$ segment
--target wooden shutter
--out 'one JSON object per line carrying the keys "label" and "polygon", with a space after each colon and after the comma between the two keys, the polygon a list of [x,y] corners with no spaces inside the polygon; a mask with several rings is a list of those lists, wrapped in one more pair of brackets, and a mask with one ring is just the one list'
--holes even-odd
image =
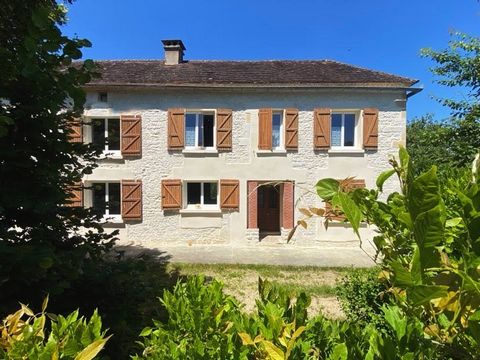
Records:
{"label": "wooden shutter", "polygon": [[142,220],[142,182],[139,180],[122,180],[121,185],[121,204],[122,202],[121,211],[122,219],[127,220],[138,221]]}
{"label": "wooden shutter", "polygon": [[363,110],[363,145],[364,149],[378,149],[378,109],[372,108],[367,108]]}
{"label": "wooden shutter", "polygon": [[227,150],[227,151],[232,149],[232,131],[233,123],[232,114],[232,110],[228,109],[217,109],[217,122],[216,126],[217,130],[217,149],[222,150]]}
{"label": "wooden shutter", "polygon": [[314,149],[319,150],[324,150],[330,148],[331,116],[331,110],[327,108],[318,108],[314,110]]}
{"label": "wooden shutter", "polygon": [[231,180],[221,179],[220,182],[220,205],[222,209],[239,209],[239,180]]}
{"label": "wooden shutter", "polygon": [[285,110],[285,148],[289,150],[298,150],[298,110],[296,109],[290,108]]}
{"label": "wooden shutter", "polygon": [[69,133],[67,136],[69,142],[74,143],[82,143],[83,141],[83,127],[82,120],[80,119],[75,119],[68,122],[67,131],[68,129]]}
{"label": "wooden shutter", "polygon": [[162,180],[162,208],[166,210],[176,210],[182,208],[182,184],[181,180],[177,179],[169,179],[167,180]]}
{"label": "wooden shutter", "polygon": [[168,110],[168,149],[173,150],[178,150],[184,148],[185,127],[185,109],[173,108]]}
{"label": "wooden shutter", "polygon": [[[352,179],[351,181],[350,179],[348,186],[347,191],[351,191],[358,188],[364,188],[366,187],[365,180],[363,179]],[[341,221],[345,220],[345,216],[342,214],[338,214],[340,215],[331,216],[330,219],[334,220]],[[330,202],[325,202],[325,212],[327,213],[331,211],[332,207]]]}
{"label": "wooden shutter", "polygon": [[259,123],[258,134],[258,149],[263,150],[272,150],[272,109],[259,109],[259,113],[258,119]]}
{"label": "wooden shutter", "polygon": [[83,207],[83,186],[81,182],[78,182],[73,185],[68,187],[67,190],[67,199],[68,201],[67,206],[72,207]]}
{"label": "wooden shutter", "polygon": [[122,156],[126,157],[135,156],[141,156],[142,147],[141,134],[142,127],[141,124],[141,115],[120,115],[121,125],[121,150]]}

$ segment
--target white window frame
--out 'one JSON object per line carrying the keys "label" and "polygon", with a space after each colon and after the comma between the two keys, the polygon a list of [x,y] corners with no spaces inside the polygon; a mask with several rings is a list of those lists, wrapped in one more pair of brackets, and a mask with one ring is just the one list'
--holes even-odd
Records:
{"label": "white window frame", "polygon": [[[189,180],[187,181],[183,181],[183,209],[190,210],[216,210],[220,209],[220,185],[218,180],[204,180],[200,181],[194,180]],[[203,184],[207,183],[217,183],[217,204],[204,204],[204,185]],[[187,204],[188,200],[188,185],[193,183],[200,183],[201,187],[200,204]]]}
{"label": "white window frame", "polygon": [[118,158],[122,158],[121,151],[121,145],[122,141],[121,134],[121,125],[120,116],[113,116],[99,116],[89,117],[90,125],[89,137],[90,143],[93,143],[93,121],[103,120],[105,123],[105,138],[109,137],[108,136],[108,120],[112,120],[119,121],[120,141],[120,150],[110,150],[108,147],[108,143],[106,143],[102,153],[102,157]]}
{"label": "white window frame", "polygon": [[[282,109],[273,109],[272,112],[272,120],[271,118],[272,124],[272,150],[283,150],[285,149],[284,140],[284,136],[285,116],[285,111]],[[275,147],[273,145],[273,116],[276,114],[280,114],[280,127],[279,131],[280,133],[280,137],[279,146]]]}
{"label": "white window frame", "polygon": [[89,191],[90,195],[87,200],[89,207],[93,207],[94,190],[93,188],[94,184],[99,184],[97,183],[105,184],[105,199],[106,205],[109,201],[109,184],[113,183],[120,184],[119,188],[120,210],[120,214],[110,214],[108,208],[105,209],[106,212],[102,215],[102,220],[106,222],[121,222],[122,220],[121,212],[122,208],[122,196],[121,181],[111,180],[92,180],[85,184],[86,188],[90,187]]}
{"label": "white window frame", "polygon": [[[331,112],[330,124],[331,132],[333,128],[333,114],[342,115],[341,131],[341,135],[340,139],[341,145],[337,146],[332,145],[331,148],[332,150],[361,149],[360,144],[360,131],[359,120],[360,116],[359,111],[351,110],[336,110]],[[346,146],[342,144],[344,144],[345,122],[345,114],[354,115],[355,119],[354,124],[354,142],[353,146]],[[330,132],[330,138],[331,134]]]}
{"label": "white window frame", "polygon": [[[206,109],[201,110],[193,109],[188,109],[185,113],[185,117],[184,122],[185,120],[185,150],[216,150],[217,146],[216,130],[217,124],[217,115],[216,110],[210,109],[212,110]],[[200,115],[213,115],[213,146],[209,147],[202,146],[198,146],[198,131],[200,120]],[[186,120],[187,115],[191,115],[195,115],[195,144],[197,145],[191,146],[186,146],[186,132],[187,131]]]}

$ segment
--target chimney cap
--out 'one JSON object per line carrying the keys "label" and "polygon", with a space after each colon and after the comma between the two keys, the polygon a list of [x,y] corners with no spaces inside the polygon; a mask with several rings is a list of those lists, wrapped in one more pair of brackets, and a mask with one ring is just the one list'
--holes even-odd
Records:
{"label": "chimney cap", "polygon": [[165,39],[167,40],[162,40],[162,42],[164,46],[164,48],[175,48],[179,47],[183,50],[187,50],[186,49],[182,41],[183,40],[176,39],[178,40]]}

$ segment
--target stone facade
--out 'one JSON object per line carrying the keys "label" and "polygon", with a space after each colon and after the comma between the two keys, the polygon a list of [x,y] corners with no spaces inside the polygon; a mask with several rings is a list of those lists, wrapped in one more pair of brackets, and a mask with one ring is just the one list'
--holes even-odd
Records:
{"label": "stone facade", "polygon": [[[119,116],[123,114],[142,115],[142,157],[134,159],[102,159],[98,168],[84,179],[86,183],[100,181],[141,180],[143,188],[142,204],[143,217],[141,222],[109,224],[109,227],[120,228],[120,240],[146,247],[160,247],[164,244],[188,245],[222,243],[242,246],[259,242],[258,228],[248,228],[247,181],[294,181],[294,223],[304,216],[297,210],[303,206],[324,206],[314,192],[315,182],[324,177],[341,178],[352,176],[365,180],[367,187],[374,187],[377,175],[388,168],[388,157],[397,153],[398,144],[405,144],[406,112],[405,91],[392,89],[245,89],[143,89],[141,90],[108,90],[108,103],[99,103],[97,91],[88,91],[85,119]],[[167,112],[169,108],[212,110],[219,108],[232,109],[233,117],[232,152],[203,152],[171,151],[167,149]],[[313,109],[323,107],[338,110],[356,111],[359,115],[358,136],[361,136],[361,108],[379,108],[378,150],[332,151],[317,151],[313,149]],[[195,212],[163,211],[161,205],[161,179],[203,180],[238,179],[240,186],[240,211]],[[293,107],[299,110],[298,151],[258,151],[258,108],[284,109]],[[294,246],[350,246],[356,239],[351,229],[343,224],[333,224],[325,231],[322,218],[311,218],[306,229],[299,228],[293,240]],[[386,193],[397,189],[395,181],[390,179],[384,186]],[[364,226],[362,233],[367,240],[373,236],[373,230]],[[290,230],[282,228],[280,235],[284,240]],[[89,126],[85,126],[84,139],[89,140]],[[89,204],[88,194],[84,203]]]}

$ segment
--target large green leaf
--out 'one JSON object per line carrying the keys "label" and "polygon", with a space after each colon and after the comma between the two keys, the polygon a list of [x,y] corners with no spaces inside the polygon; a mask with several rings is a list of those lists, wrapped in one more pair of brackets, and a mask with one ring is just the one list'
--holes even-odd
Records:
{"label": "large green leaf", "polygon": [[447,296],[448,292],[448,286],[438,285],[418,285],[407,289],[407,296],[413,304],[413,306],[417,306],[422,305],[430,301],[430,300],[442,297]]}
{"label": "large green leaf", "polygon": [[331,360],[347,360],[348,358],[348,349],[345,343],[341,343],[335,345],[331,354],[328,359]]}
{"label": "large green leaf", "polygon": [[362,213],[359,207],[355,203],[349,196],[350,195],[340,192],[334,198],[333,204],[339,206],[344,213],[347,219],[351,225],[358,237],[360,237],[359,230],[360,224],[362,217]]}
{"label": "large green leaf", "polygon": [[388,307],[384,306],[382,309],[385,315],[385,319],[392,329],[396,335],[398,343],[400,342],[406,333],[407,325],[407,321],[404,314],[400,310],[400,308],[396,306],[392,306]]}
{"label": "large green leaf", "polygon": [[394,173],[395,175],[395,169],[391,169],[383,172],[377,177],[376,184],[377,188],[381,191],[383,190],[383,186],[386,180],[388,180]]}
{"label": "large green leaf", "polygon": [[334,195],[338,193],[340,186],[339,182],[337,180],[330,178],[326,178],[317,182],[316,187],[317,194],[324,200],[331,200]]}
{"label": "large green leaf", "polygon": [[433,208],[419,214],[416,218],[414,224],[414,228],[415,240],[421,251],[425,248],[437,246],[441,243],[444,235],[445,217],[446,217],[445,210],[442,203]]}
{"label": "large green leaf", "polygon": [[392,267],[393,273],[394,286],[405,287],[410,287],[415,285],[414,281],[413,281],[411,273],[397,260],[394,260],[390,262],[390,266]]}
{"label": "large green leaf", "polygon": [[438,205],[442,202],[439,191],[439,185],[435,167],[433,166],[429,171],[421,175],[414,180],[408,191],[408,206],[413,221],[415,222],[416,218],[418,215],[431,209]]}

